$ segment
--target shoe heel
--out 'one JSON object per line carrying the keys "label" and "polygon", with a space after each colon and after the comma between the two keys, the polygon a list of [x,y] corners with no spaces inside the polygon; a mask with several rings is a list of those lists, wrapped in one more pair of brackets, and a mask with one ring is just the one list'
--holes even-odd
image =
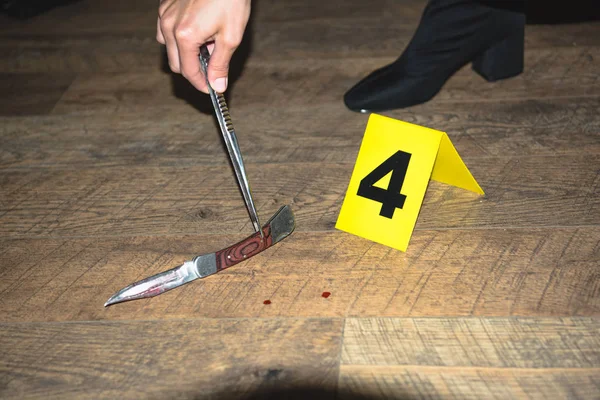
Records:
{"label": "shoe heel", "polygon": [[485,79],[491,82],[512,77],[518,75],[523,72],[524,66],[524,26],[517,32],[513,33],[503,40],[493,45],[473,60],[472,69]]}

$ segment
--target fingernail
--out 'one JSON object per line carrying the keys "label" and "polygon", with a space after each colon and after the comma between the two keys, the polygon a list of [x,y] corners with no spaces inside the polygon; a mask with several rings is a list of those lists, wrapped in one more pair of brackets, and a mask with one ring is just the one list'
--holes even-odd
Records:
{"label": "fingernail", "polygon": [[212,86],[214,90],[220,93],[224,93],[227,88],[228,80],[227,78],[218,78],[213,82]]}

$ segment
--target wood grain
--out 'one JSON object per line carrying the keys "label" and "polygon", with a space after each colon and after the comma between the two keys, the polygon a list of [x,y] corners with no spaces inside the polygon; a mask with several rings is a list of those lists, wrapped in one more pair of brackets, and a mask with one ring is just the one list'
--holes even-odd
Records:
{"label": "wood grain", "polygon": [[[277,245],[234,267],[153,298],[120,304],[104,310],[103,304],[110,296],[130,283],[174,267],[198,254],[210,253],[230,245],[239,235],[205,235],[72,239],[34,239],[2,240],[0,247],[0,318],[5,321],[34,321],[163,319],[197,317],[251,317],[442,316],[600,316],[600,300],[598,296],[600,257],[600,229],[594,228],[416,231],[406,254],[342,232],[295,233]],[[325,290],[333,294],[328,298],[320,297]],[[264,300],[270,300],[271,304],[265,307]]]}
{"label": "wood grain", "polygon": [[595,399],[599,391],[600,383],[598,379],[600,368],[557,369],[469,368],[460,368],[405,366],[341,366],[339,387],[342,392],[341,399],[351,399],[357,396],[367,396],[372,399],[391,398],[409,399],[420,398],[467,399],[517,399],[521,398],[536,399]]}
{"label": "wood grain", "polygon": [[345,324],[341,363],[345,365],[386,365],[460,367],[520,368],[557,368],[561,369],[600,368],[600,321],[595,318],[381,318],[347,318]]}
{"label": "wood grain", "polygon": [[337,377],[337,355],[340,344],[341,320],[282,320],[203,320],[161,321],[135,321],[112,323],[0,324],[0,398],[110,398],[153,399],[168,398],[195,399],[238,398],[258,390],[283,390],[305,385],[334,388]]}
{"label": "wood grain", "polygon": [[494,398],[562,398],[585,399],[597,397],[600,387],[600,350],[600,324],[597,318],[350,318],[345,321],[339,387],[349,394],[368,394],[375,398],[455,398],[459,399]]}
{"label": "wood grain", "polygon": [[0,115],[5,116],[28,115],[42,115],[50,113],[74,79],[74,75],[70,74],[32,74],[0,73],[0,91],[3,95],[0,98]]}

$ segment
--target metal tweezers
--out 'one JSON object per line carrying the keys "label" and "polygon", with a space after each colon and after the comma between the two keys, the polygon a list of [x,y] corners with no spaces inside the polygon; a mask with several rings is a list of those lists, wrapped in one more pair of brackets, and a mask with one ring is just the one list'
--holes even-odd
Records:
{"label": "metal tweezers", "polygon": [[260,232],[261,238],[264,238],[247,177],[242,156],[224,95],[214,91],[209,82],[207,73],[210,56],[206,45],[202,45],[200,49],[200,55],[199,57],[202,71],[204,74],[209,92],[224,141],[226,145],[240,188],[254,228],[255,232]]}

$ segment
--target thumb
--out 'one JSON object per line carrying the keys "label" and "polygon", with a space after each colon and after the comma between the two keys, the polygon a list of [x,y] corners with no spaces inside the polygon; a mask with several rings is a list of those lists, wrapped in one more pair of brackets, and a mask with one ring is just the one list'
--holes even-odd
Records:
{"label": "thumb", "polygon": [[228,84],[228,80],[229,64],[235,50],[235,46],[229,46],[221,42],[216,41],[215,44],[214,49],[211,55],[208,67],[208,79],[212,88],[219,93],[223,93],[226,91]]}

